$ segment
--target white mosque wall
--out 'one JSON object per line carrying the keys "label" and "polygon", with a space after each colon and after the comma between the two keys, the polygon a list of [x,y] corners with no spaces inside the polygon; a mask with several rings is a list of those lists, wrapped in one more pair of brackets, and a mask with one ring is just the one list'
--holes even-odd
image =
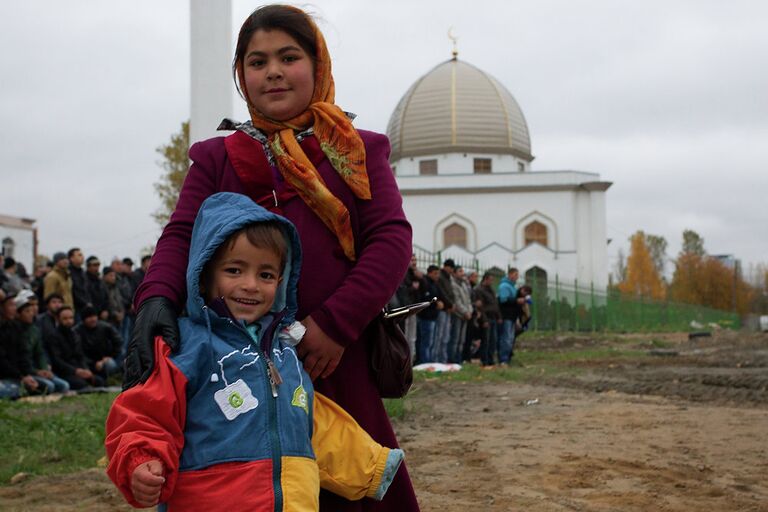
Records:
{"label": "white mosque wall", "polygon": [[511,155],[502,155],[474,153],[447,153],[449,154],[429,155],[403,158],[391,164],[398,176],[416,176],[420,175],[419,162],[425,160],[437,160],[437,174],[442,175],[450,175],[473,174],[474,158],[491,159],[491,173],[525,172],[530,170],[530,163]]}
{"label": "white mosque wall", "polygon": [[[543,268],[553,280],[556,273],[561,280],[571,281],[576,279],[585,284],[592,282],[598,290],[607,286],[607,258],[604,191],[568,190],[546,190],[526,192],[479,192],[468,194],[457,193],[413,194],[404,189],[404,210],[413,227],[413,239],[415,244],[435,252],[445,250],[443,234],[446,227],[455,223],[465,228],[467,236],[467,252],[474,255],[484,267],[496,266],[500,268],[515,266],[523,272],[534,265]],[[535,220],[547,226],[548,247],[536,244],[524,246],[524,227]]]}
{"label": "white mosque wall", "polygon": [[34,270],[34,263],[36,247],[36,233],[34,229],[24,228],[0,223],[0,241],[3,245],[2,248],[4,256],[10,256],[23,265],[29,274],[31,275]]}

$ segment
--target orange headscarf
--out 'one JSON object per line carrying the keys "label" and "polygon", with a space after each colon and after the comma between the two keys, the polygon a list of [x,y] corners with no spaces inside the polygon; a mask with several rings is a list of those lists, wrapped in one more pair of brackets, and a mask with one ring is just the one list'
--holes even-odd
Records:
{"label": "orange headscarf", "polygon": [[[243,60],[237,61],[237,74],[241,90],[246,100],[253,125],[266,133],[279,169],[287,182],[337,237],[346,256],[351,260],[355,260],[354,238],[348,210],[341,201],[330,192],[319,173],[296,140],[294,132],[312,127],[321,148],[333,167],[358,198],[370,200],[371,196],[365,162],[366,156],[363,141],[344,112],[334,104],[335,87],[331,71],[331,62],[324,38],[315,23],[307,16],[314,30],[317,53],[314,72],[314,90],[308,108],[296,117],[285,121],[270,119],[254,108],[245,86]],[[303,12],[293,7],[288,8]]]}

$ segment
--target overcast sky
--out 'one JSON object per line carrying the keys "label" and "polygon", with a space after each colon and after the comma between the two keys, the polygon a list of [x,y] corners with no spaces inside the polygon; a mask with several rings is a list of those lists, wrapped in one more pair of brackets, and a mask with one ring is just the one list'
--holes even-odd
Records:
{"label": "overcast sky", "polygon": [[[580,170],[600,173],[602,179],[614,183],[606,195],[610,261],[637,229],[664,236],[670,244],[668,256],[676,257],[684,228],[695,229],[704,239],[707,252],[735,254],[746,266],[768,260],[768,1],[637,0],[423,1],[326,0],[301,5],[318,15],[333,58],[338,105],[358,114],[357,127],[384,132],[392,110],[410,85],[434,66],[450,58],[449,26],[458,37],[459,57],[497,78],[514,95],[528,120],[534,156],[533,170]],[[160,231],[149,215],[160,205],[153,188],[161,172],[155,151],[189,116],[189,0],[29,1],[0,3],[0,214],[36,218],[42,255],[76,246],[107,261],[114,256],[137,258],[141,249],[154,243]],[[232,34],[257,2],[234,0]],[[235,117],[246,118],[238,102]]]}

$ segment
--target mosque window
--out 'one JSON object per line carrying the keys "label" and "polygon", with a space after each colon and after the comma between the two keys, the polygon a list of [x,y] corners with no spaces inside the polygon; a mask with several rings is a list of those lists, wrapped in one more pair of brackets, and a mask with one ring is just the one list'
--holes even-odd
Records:
{"label": "mosque window", "polygon": [[9,237],[7,237],[2,240],[2,254],[6,257],[14,257],[14,253],[15,243],[13,239]]}
{"label": "mosque window", "polygon": [[419,161],[419,171],[420,175],[437,175],[437,159],[429,159],[427,160],[423,160]]}
{"label": "mosque window", "polygon": [[479,174],[486,174],[491,172],[491,166],[492,160],[489,158],[474,158],[474,173]]}
{"label": "mosque window", "polygon": [[548,246],[547,233],[547,227],[539,221],[534,221],[524,227],[524,245],[527,246],[533,243],[538,243],[544,246]]}
{"label": "mosque window", "polygon": [[465,248],[467,247],[467,232],[466,228],[456,223],[453,223],[444,229],[444,248],[453,245]]}
{"label": "mosque window", "polygon": [[518,162],[517,164],[518,168],[518,172],[525,172],[525,164],[522,162]]}

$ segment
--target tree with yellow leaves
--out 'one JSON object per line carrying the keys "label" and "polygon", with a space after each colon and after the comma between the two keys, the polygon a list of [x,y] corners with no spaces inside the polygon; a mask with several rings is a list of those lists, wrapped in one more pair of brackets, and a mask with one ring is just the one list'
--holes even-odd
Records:
{"label": "tree with yellow leaves", "polygon": [[739,270],[738,260],[733,260],[733,266],[729,266],[716,257],[708,255],[704,249],[704,240],[695,231],[685,230],[683,234],[683,244],[682,249],[675,263],[675,270],[670,288],[670,297],[675,301],[700,305],[723,310],[734,310],[742,314],[748,312],[756,291],[743,278]]}
{"label": "tree with yellow leaves", "polygon": [[660,300],[665,298],[665,288],[661,277],[652,257],[646,242],[646,234],[642,231],[637,231],[630,239],[631,245],[626,267],[626,278],[618,284],[618,288],[623,294]]}

